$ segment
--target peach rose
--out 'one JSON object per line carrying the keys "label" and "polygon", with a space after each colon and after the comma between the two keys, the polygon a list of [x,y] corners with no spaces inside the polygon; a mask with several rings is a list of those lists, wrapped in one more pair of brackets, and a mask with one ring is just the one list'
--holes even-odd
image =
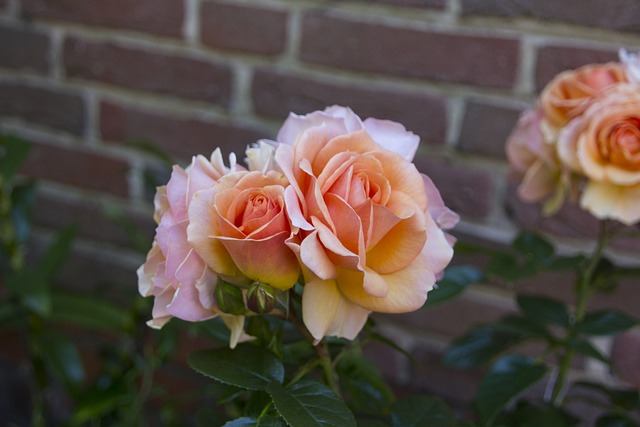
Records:
{"label": "peach rose", "polygon": [[288,183],[285,177],[277,171],[269,171],[265,174],[258,171],[243,171],[226,175],[211,188],[196,193],[189,207],[189,225],[187,231],[189,241],[208,266],[227,281],[236,284],[244,284],[249,281],[257,281],[266,283],[280,290],[285,290],[293,286],[299,278],[300,268],[297,258],[284,242],[292,236],[292,230],[285,210],[284,199],[285,187]]}
{"label": "peach rose", "polygon": [[[160,328],[174,316],[187,321],[199,321],[209,319],[222,314],[217,308],[213,297],[216,277],[187,242],[187,207],[194,194],[199,190],[210,187],[231,170],[224,165],[220,151],[215,150],[210,161],[202,156],[196,156],[186,170],[176,165],[166,186],[159,187],[155,197],[155,211],[154,218],[158,224],[154,241],[144,264],[138,269],[139,291],[143,296],[155,296],[151,319],[148,323],[151,327]],[[232,331],[231,344],[232,348],[244,336],[242,331],[243,317],[223,315],[223,319]],[[231,169],[237,168],[233,163]]]}
{"label": "peach rose", "polygon": [[328,335],[337,335],[352,339],[359,333],[371,311],[397,313],[415,310],[423,305],[436,280],[453,256],[452,242],[439,227],[452,227],[459,217],[444,206],[436,188],[427,177],[420,174],[411,162],[418,146],[418,137],[397,123],[372,119],[363,121],[348,108],[331,107],[305,116],[290,115],[279,133],[276,161],[291,183],[285,192],[287,207],[293,225],[299,228],[300,243],[293,241],[288,242],[301,259],[305,281],[302,305],[304,323],[316,340]]}
{"label": "peach rose", "polygon": [[619,220],[626,224],[632,224],[640,220],[640,87],[633,84],[620,84],[607,91],[579,117],[561,132],[558,143],[558,151],[563,162],[575,172],[586,177],[587,183],[580,200],[582,206],[598,218],[610,218]]}
{"label": "peach rose", "polygon": [[564,126],[571,120],[584,112],[593,100],[605,89],[616,84],[627,81],[624,67],[618,63],[609,63],[607,64],[592,64],[573,70],[564,71],[556,76],[544,89],[540,97],[540,103],[548,125],[552,132]]}

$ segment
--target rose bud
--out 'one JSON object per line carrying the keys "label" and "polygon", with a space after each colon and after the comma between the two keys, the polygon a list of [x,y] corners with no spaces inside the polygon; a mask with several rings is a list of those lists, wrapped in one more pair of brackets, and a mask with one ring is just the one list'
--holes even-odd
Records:
{"label": "rose bud", "polygon": [[245,307],[241,288],[229,283],[218,277],[215,292],[218,307],[222,312],[235,315],[241,315],[245,313]]}
{"label": "rose bud", "polygon": [[247,307],[252,311],[258,314],[266,314],[272,311],[276,305],[276,301],[275,290],[268,284],[256,281],[250,287],[247,293]]}

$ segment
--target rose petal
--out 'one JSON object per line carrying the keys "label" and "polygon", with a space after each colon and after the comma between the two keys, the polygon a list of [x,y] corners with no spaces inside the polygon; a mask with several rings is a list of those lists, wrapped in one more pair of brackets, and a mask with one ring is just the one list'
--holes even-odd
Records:
{"label": "rose petal", "polygon": [[364,122],[364,127],[376,142],[388,150],[392,151],[399,154],[408,161],[412,161],[418,148],[420,137],[411,132],[407,131],[405,127],[399,123],[387,120],[382,120],[371,118],[367,118]]}
{"label": "rose petal", "polygon": [[603,219],[615,219],[627,225],[633,225],[640,220],[640,185],[628,186],[621,186],[600,182],[593,181],[588,183],[583,193],[580,201],[581,207],[591,212],[596,218]]}

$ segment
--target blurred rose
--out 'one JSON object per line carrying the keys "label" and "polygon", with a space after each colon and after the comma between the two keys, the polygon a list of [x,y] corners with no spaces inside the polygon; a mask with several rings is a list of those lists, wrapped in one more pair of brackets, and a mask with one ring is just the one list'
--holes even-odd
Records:
{"label": "blurred rose", "polygon": [[556,76],[544,89],[540,97],[540,101],[547,123],[553,132],[564,126],[571,120],[581,114],[600,93],[607,88],[618,83],[627,81],[626,74],[623,66],[617,62],[607,64],[592,64],[573,70],[564,71]]}
{"label": "blurred rose", "polygon": [[640,85],[640,55],[637,53],[628,53],[625,49],[621,49],[619,53],[620,59],[625,69],[628,80],[636,85]]}
{"label": "blurred rose", "polygon": [[558,151],[563,162],[575,172],[584,175],[588,180],[581,198],[581,205],[598,218],[610,218],[619,220],[626,224],[632,224],[640,220],[640,87],[633,84],[620,84],[607,91],[581,115],[561,132],[558,143]]}
{"label": "blurred rose", "polygon": [[439,274],[449,262],[453,253],[450,241],[440,227],[452,227],[457,221],[457,216],[445,207],[436,189],[429,179],[420,174],[411,162],[418,146],[419,138],[397,123],[372,119],[363,121],[348,108],[331,107],[305,116],[290,115],[279,133],[276,161],[291,183],[284,194],[293,226],[300,227],[301,244],[289,243],[297,252],[303,265],[305,280],[302,306],[304,323],[316,340],[328,335],[337,335],[352,339],[359,333],[371,311],[396,313],[416,310],[423,305]]}
{"label": "blurred rose", "polygon": [[[189,202],[197,191],[209,187],[230,171],[224,165],[220,151],[216,149],[209,160],[202,156],[194,157],[192,163],[186,170],[176,165],[167,186],[158,187],[154,202],[155,210],[154,218],[158,224],[154,241],[144,264],[138,269],[139,291],[143,296],[155,296],[150,325],[155,328],[160,328],[173,317],[189,321],[199,321],[213,318],[220,314],[213,297],[216,277],[187,242],[187,210]],[[242,336],[242,319],[237,319],[232,316],[225,315],[224,319],[232,331],[232,347]]]}
{"label": "blurred rose", "polygon": [[230,174],[221,179],[211,188],[196,193],[189,208],[189,216],[190,224],[187,230],[189,241],[208,266],[226,280],[232,283],[242,284],[248,280],[264,282],[280,290],[286,290],[295,284],[299,276],[300,268],[296,256],[284,242],[291,237],[292,232],[284,204],[284,190],[288,180],[280,173],[272,170],[266,173],[244,171]]}

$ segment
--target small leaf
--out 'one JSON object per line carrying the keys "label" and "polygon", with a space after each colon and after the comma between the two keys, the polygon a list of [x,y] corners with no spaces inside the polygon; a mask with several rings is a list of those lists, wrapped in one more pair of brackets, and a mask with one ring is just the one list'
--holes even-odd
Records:
{"label": "small leaf", "polygon": [[77,294],[65,293],[58,291],[52,295],[53,310],[51,319],[55,321],[74,324],[86,328],[105,331],[125,331],[131,328],[132,324],[132,318],[126,311],[101,299],[89,298],[85,295]]}
{"label": "small leaf", "polygon": [[569,324],[569,314],[566,305],[559,301],[547,297],[528,295],[517,295],[517,302],[527,318],[533,321],[545,324],[549,323],[567,327]]}
{"label": "small leaf", "polygon": [[595,312],[586,315],[582,321],[575,326],[575,331],[589,335],[610,335],[619,333],[629,329],[638,324],[637,320],[622,312],[613,310],[605,310],[601,311]]}
{"label": "small leaf", "polygon": [[550,261],[547,265],[547,269],[554,271],[559,271],[563,270],[576,269],[583,265],[586,259],[583,255],[577,255],[569,257],[567,256],[556,257]]}
{"label": "small leaf", "polygon": [[520,335],[524,338],[540,338],[553,341],[553,338],[548,329],[542,324],[532,321],[528,318],[515,315],[513,316],[506,316],[501,319],[498,324],[503,329],[508,330]]}
{"label": "small leaf", "polygon": [[275,407],[290,427],[356,427],[355,418],[344,402],[327,387],[317,382],[308,380],[302,380],[286,388],[276,381],[268,384],[266,390],[272,397]]}
{"label": "small leaf", "polygon": [[84,371],[82,361],[79,353],[75,345],[65,337],[49,330],[43,338],[43,355],[45,362],[49,364],[52,369],[67,388],[72,395],[77,395],[80,386],[84,380]]}
{"label": "small leaf", "polygon": [[95,386],[83,395],[76,407],[72,420],[72,425],[79,425],[91,420],[95,420],[119,407],[123,406],[127,397],[127,387],[124,378],[120,378],[110,383],[103,387],[100,381],[96,382]]}
{"label": "small leaf", "polygon": [[515,250],[532,259],[537,263],[541,264],[554,255],[554,247],[546,240],[537,234],[525,231],[519,234],[512,245]]}
{"label": "small leaf", "polygon": [[35,181],[31,180],[14,186],[11,193],[11,221],[14,229],[15,239],[18,243],[24,243],[28,239],[31,228],[31,222],[36,200],[36,188]]}
{"label": "small leaf", "polygon": [[547,370],[545,366],[531,359],[517,355],[506,355],[496,361],[482,380],[478,388],[475,404],[478,410],[480,418],[484,424],[490,424],[500,411],[504,409],[509,403],[528,388],[543,378]]}
{"label": "small leaf", "polygon": [[448,301],[456,297],[463,292],[469,285],[480,282],[484,280],[484,276],[480,270],[473,266],[455,266],[447,268],[443,278],[439,281],[434,289],[429,292],[427,301],[423,307],[430,307],[438,305]]}
{"label": "small leaf", "polygon": [[[508,414],[504,419],[500,418],[500,421],[504,421],[506,425],[516,427],[570,427],[579,424],[580,420],[567,413],[561,409],[550,405],[527,402],[520,402],[512,413]],[[501,425],[500,423],[495,423]]]}
{"label": "small leaf", "polygon": [[6,182],[11,181],[24,162],[27,158],[31,148],[30,143],[20,138],[10,135],[0,135],[0,172],[2,177],[2,181]]}
{"label": "small leaf", "polygon": [[436,427],[453,427],[457,424],[452,412],[448,406],[437,397],[429,396],[411,396],[398,400],[394,405],[391,414],[392,427],[419,427],[423,426]]}
{"label": "small leaf", "polygon": [[19,299],[24,307],[44,318],[48,317],[52,310],[51,293],[47,282],[33,270],[20,270],[19,272],[6,278],[6,285]]}
{"label": "small leaf", "polygon": [[611,360],[607,357],[599,350],[588,341],[584,339],[575,338],[567,341],[565,343],[568,347],[572,348],[576,351],[590,357],[609,365],[611,364]]}
{"label": "small leaf", "polygon": [[271,353],[259,347],[247,344],[241,345],[234,349],[224,348],[200,350],[191,353],[188,358],[189,365],[198,372],[224,383],[247,389],[256,390],[264,389],[271,382],[282,382],[284,378],[284,368],[281,362]]}
{"label": "small leaf", "polygon": [[485,363],[517,343],[521,341],[521,335],[504,329],[496,325],[482,325],[472,329],[460,338],[455,340],[450,346],[443,357],[443,361],[448,365],[461,369],[465,369]]}

